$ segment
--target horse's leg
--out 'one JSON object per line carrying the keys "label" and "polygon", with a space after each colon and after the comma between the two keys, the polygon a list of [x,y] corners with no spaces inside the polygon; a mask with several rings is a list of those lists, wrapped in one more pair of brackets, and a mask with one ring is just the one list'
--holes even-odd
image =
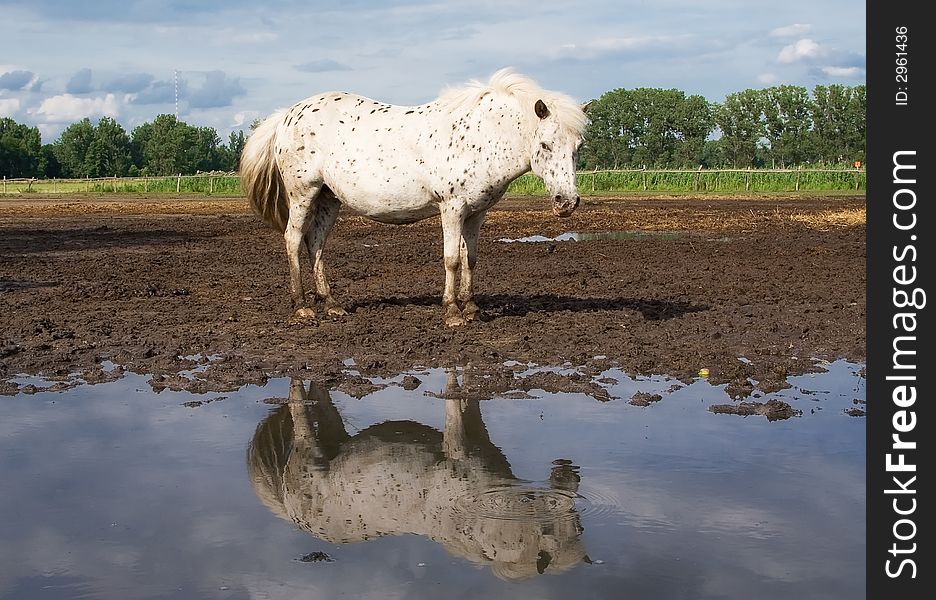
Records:
{"label": "horse's leg", "polygon": [[466,444],[465,429],[463,424],[462,415],[464,407],[464,401],[458,398],[461,391],[457,381],[457,367],[445,367],[446,381],[444,391],[445,403],[442,447],[446,457],[452,460],[460,460],[465,458],[466,450]]}
{"label": "horse's leg", "polygon": [[462,326],[466,322],[456,302],[455,281],[461,261],[460,254],[464,221],[463,211],[454,206],[443,204],[441,208],[441,217],[443,233],[443,248],[445,275],[445,281],[442,299],[443,314],[445,324],[450,327]]}
{"label": "horse's leg", "polygon": [[310,230],[305,236],[305,240],[310,259],[312,262],[317,296],[324,301],[327,314],[331,316],[340,316],[348,314],[332,295],[329,284],[326,277],[322,257],[325,241],[339,214],[340,202],[326,187],[319,195],[312,208],[312,226]]}
{"label": "horse's leg", "polygon": [[472,280],[473,270],[477,261],[477,248],[480,228],[486,215],[485,210],[471,215],[465,220],[462,233],[462,240],[460,246],[460,263],[461,269],[458,299],[463,304],[463,319],[467,322],[475,320],[478,316],[479,310],[472,297]]}
{"label": "horse's leg", "polygon": [[294,377],[290,383],[288,409],[289,407],[293,428],[292,451],[287,461],[285,472],[285,477],[291,479],[292,483],[298,487],[304,471],[311,463],[320,466],[327,466],[327,461],[318,438],[312,412],[314,408],[308,404],[308,393],[302,380]]}
{"label": "horse's leg", "polygon": [[309,186],[302,194],[290,194],[288,222],[284,234],[285,243],[290,275],[290,288],[294,311],[294,319],[301,320],[314,320],[315,316],[314,310],[308,306],[306,295],[302,285],[300,258],[301,246],[309,224],[310,209],[321,189],[321,184]]}

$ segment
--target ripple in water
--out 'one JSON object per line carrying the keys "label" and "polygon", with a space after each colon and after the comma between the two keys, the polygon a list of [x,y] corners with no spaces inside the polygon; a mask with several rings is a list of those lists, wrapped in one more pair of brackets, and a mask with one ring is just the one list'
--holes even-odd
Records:
{"label": "ripple in water", "polygon": [[474,518],[545,523],[568,519],[572,520],[578,517],[577,500],[581,498],[575,491],[543,487],[532,482],[516,482],[518,483],[481,489],[467,490],[464,495],[454,498],[453,509],[457,515],[470,519]]}

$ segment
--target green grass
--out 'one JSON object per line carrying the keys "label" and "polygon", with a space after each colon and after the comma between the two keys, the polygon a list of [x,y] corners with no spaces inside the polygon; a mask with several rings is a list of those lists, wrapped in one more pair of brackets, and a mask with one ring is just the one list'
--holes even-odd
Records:
{"label": "green grass", "polygon": [[[866,188],[866,175],[864,171],[846,170],[765,170],[657,171],[650,170],[581,172],[577,174],[578,192],[582,195],[633,192],[701,193],[790,192],[797,191],[820,191],[863,192]],[[239,178],[234,175],[197,175],[136,178],[108,178],[88,180],[8,180],[1,191],[7,194],[40,193],[72,194],[77,193],[108,194],[132,193],[141,194],[173,194],[177,193],[230,196],[242,196]],[[514,181],[508,189],[508,194],[539,196],[547,194],[543,180],[532,174],[526,174]]]}
{"label": "green grass", "polygon": [[[715,193],[817,191],[863,191],[867,188],[865,171],[790,171],[768,170],[732,171],[648,171],[612,171],[580,172],[577,176],[577,186],[581,194],[596,194],[651,191],[656,192],[692,192]],[[514,181],[507,192],[516,195],[543,195],[547,193],[544,183],[540,178],[532,174],[527,174]]]}

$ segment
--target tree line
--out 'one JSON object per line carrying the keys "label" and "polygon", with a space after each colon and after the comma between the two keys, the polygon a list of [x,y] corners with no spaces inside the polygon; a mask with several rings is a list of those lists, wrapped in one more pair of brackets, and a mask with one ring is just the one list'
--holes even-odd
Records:
{"label": "tree line", "polygon": [[728,95],[723,103],[710,103],[699,95],[686,96],[683,91],[648,88],[610,90],[590,104],[588,110],[589,122],[579,160],[579,167],[609,169],[635,167],[683,168],[754,167],[789,167],[814,164],[851,164],[857,160],[864,162],[866,150],[866,89],[864,85],[849,87],[840,85],[816,86],[811,97],[805,87],[785,85],[761,89],[749,89]]}
{"label": "tree line", "polygon": [[161,114],[153,121],[134,128],[130,134],[113,118],[103,117],[94,125],[88,117],[67,127],[53,144],[42,144],[38,128],[20,124],[8,118],[0,119],[0,174],[9,177],[72,178],[116,176],[125,177],[157,175],[192,174],[201,171],[236,171],[246,136],[242,130],[230,134],[227,144],[223,143],[214,128],[193,126],[177,119],[174,115]]}
{"label": "tree line", "polygon": [[[642,88],[610,90],[589,104],[589,121],[579,159],[579,169],[655,168],[784,167],[820,164],[849,164],[866,158],[866,86],[817,85],[810,94],[804,87],[785,85],[759,89],[749,89],[728,95],[723,103],[709,103],[705,98],[673,89]],[[95,125],[88,117],[67,127],[55,143],[42,144],[39,130],[6,118],[0,119],[0,174],[9,177],[69,178],[189,174],[201,171],[236,171],[246,135],[243,130],[232,133],[224,144],[214,128],[191,126],[171,115],[164,114],[127,132],[114,118],[102,117]]]}

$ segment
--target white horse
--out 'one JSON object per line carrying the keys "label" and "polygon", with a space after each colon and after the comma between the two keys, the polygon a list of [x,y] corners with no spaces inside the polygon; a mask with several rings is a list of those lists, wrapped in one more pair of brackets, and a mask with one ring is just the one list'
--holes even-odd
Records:
{"label": "white horse", "polygon": [[[487,210],[502,198],[510,182],[531,170],[543,179],[554,201],[553,212],[559,217],[569,216],[579,203],[575,176],[577,155],[586,121],[585,108],[563,94],[543,90],[528,78],[505,69],[495,73],[487,84],[472,82],[462,88],[446,90],[437,100],[418,106],[395,106],[344,92],[332,92],[310,97],[265,119],[248,138],[239,162],[242,184],[250,204],[266,222],[284,233],[289,268],[291,293],[297,321],[315,322],[303,288],[299,256],[304,241],[312,264],[317,294],[329,315],[347,314],[332,295],[325,275],[321,252],[342,203],[363,215],[380,222],[403,225],[441,214],[444,246],[445,285],[442,300],[445,324],[458,327],[478,317],[478,308],[472,299],[472,272],[477,260],[478,234]],[[456,296],[456,278],[460,271],[460,282]]]}
{"label": "white horse", "polygon": [[[336,544],[354,543],[391,535],[417,534],[435,541],[452,554],[491,568],[500,579],[516,579],[564,572],[579,564],[589,562],[581,537],[583,530],[575,504],[580,477],[571,465],[553,466],[547,486],[526,484],[515,477],[505,454],[492,442],[482,418],[479,400],[446,399],[443,431],[409,420],[385,421],[350,435],[326,389],[311,382],[308,391],[301,380],[291,381],[288,405],[277,409],[258,426],[247,451],[248,471],[257,496],[273,513],[321,539]],[[447,394],[455,378],[450,373]]]}

